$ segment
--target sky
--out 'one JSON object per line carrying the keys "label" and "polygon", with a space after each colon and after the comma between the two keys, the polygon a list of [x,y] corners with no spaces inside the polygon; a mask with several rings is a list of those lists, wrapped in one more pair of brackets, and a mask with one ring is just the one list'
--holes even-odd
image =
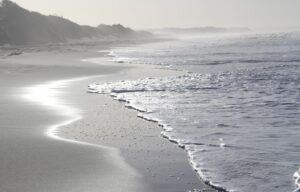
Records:
{"label": "sky", "polygon": [[300,16],[300,0],[12,0],[27,9],[40,12],[44,14],[58,15],[84,25],[96,26],[100,24],[115,24],[119,23],[137,29],[144,29],[166,27],[197,27],[206,26],[229,27],[271,28],[300,28],[300,24],[299,20]]}

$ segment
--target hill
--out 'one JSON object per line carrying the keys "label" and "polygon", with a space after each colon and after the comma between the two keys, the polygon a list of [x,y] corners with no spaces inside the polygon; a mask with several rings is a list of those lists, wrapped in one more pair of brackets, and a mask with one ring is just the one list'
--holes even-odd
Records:
{"label": "hill", "polygon": [[55,16],[46,16],[36,12],[32,12],[25,9],[13,2],[8,0],[3,0],[0,5],[0,44],[12,44],[19,45],[34,44],[55,43],[66,42],[72,40],[77,40],[87,38],[97,38],[102,40],[106,39],[113,40],[147,38],[151,36],[149,33],[143,32],[138,32],[120,25],[115,25],[111,26],[107,25],[101,25],[98,27],[83,26],[61,17]]}

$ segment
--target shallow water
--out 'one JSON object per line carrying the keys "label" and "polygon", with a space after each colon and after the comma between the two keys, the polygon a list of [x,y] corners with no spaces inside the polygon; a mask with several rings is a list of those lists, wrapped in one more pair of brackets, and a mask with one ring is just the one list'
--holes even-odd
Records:
{"label": "shallow water", "polygon": [[168,77],[157,79],[152,78],[103,84],[95,84],[90,86],[91,91],[102,93],[110,93],[118,99],[128,101],[127,105],[140,110],[139,116],[149,120],[156,120],[164,127],[163,136],[185,148],[194,167],[205,181],[228,191],[235,191],[250,192],[255,191],[264,192],[271,191],[276,192],[293,191],[297,188],[293,176],[300,164],[300,145],[298,141],[300,136],[300,35],[296,33],[278,33],[276,34],[255,34],[209,37],[187,38],[169,42],[158,43],[136,47],[121,48],[113,50],[110,55],[115,62],[151,64],[174,69],[190,71],[185,75],[177,77]]}

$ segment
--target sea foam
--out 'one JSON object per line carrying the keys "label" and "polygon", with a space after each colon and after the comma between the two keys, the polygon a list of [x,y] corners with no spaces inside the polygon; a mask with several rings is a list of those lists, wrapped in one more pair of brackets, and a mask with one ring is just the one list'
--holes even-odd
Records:
{"label": "sea foam", "polygon": [[181,40],[147,45],[143,47],[114,49],[113,57],[130,58],[130,63],[153,64],[163,67],[171,66],[178,70],[190,71],[190,73],[176,77],[154,78],[148,78],[131,81],[124,81],[90,85],[90,92],[111,94],[116,100],[123,101],[128,108],[138,109],[140,118],[156,122],[162,127],[162,136],[186,150],[192,166],[206,183],[222,190],[247,192],[252,191],[271,191],[275,192],[292,191],[299,187],[297,173],[299,162],[299,141],[300,75],[299,55],[300,49],[300,36],[296,34],[281,33],[283,34],[255,34],[224,38],[205,38]]}

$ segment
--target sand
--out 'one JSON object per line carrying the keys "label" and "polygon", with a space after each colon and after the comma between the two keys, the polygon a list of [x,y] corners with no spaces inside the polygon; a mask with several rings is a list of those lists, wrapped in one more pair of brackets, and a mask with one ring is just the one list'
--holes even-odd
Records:
{"label": "sand", "polygon": [[[132,79],[149,76],[176,75],[175,72],[156,69],[152,67],[126,66],[113,65],[107,62],[102,53],[96,53],[97,48],[90,49],[66,51],[62,48],[49,52],[33,52],[11,57],[5,57],[0,60],[0,86],[1,90],[0,107],[0,192],[47,192],[86,191],[91,192],[98,191],[102,192],[137,191],[149,192],[158,191],[185,191],[207,188],[201,182],[189,164],[187,157],[184,151],[160,136],[161,128],[156,124],[137,118],[137,112],[124,107],[124,103],[120,103],[107,96],[87,93],[87,85],[93,82],[112,81],[123,79]],[[81,61],[83,58],[103,57],[103,65],[95,64]],[[42,90],[41,94],[37,94],[39,90]]]}

